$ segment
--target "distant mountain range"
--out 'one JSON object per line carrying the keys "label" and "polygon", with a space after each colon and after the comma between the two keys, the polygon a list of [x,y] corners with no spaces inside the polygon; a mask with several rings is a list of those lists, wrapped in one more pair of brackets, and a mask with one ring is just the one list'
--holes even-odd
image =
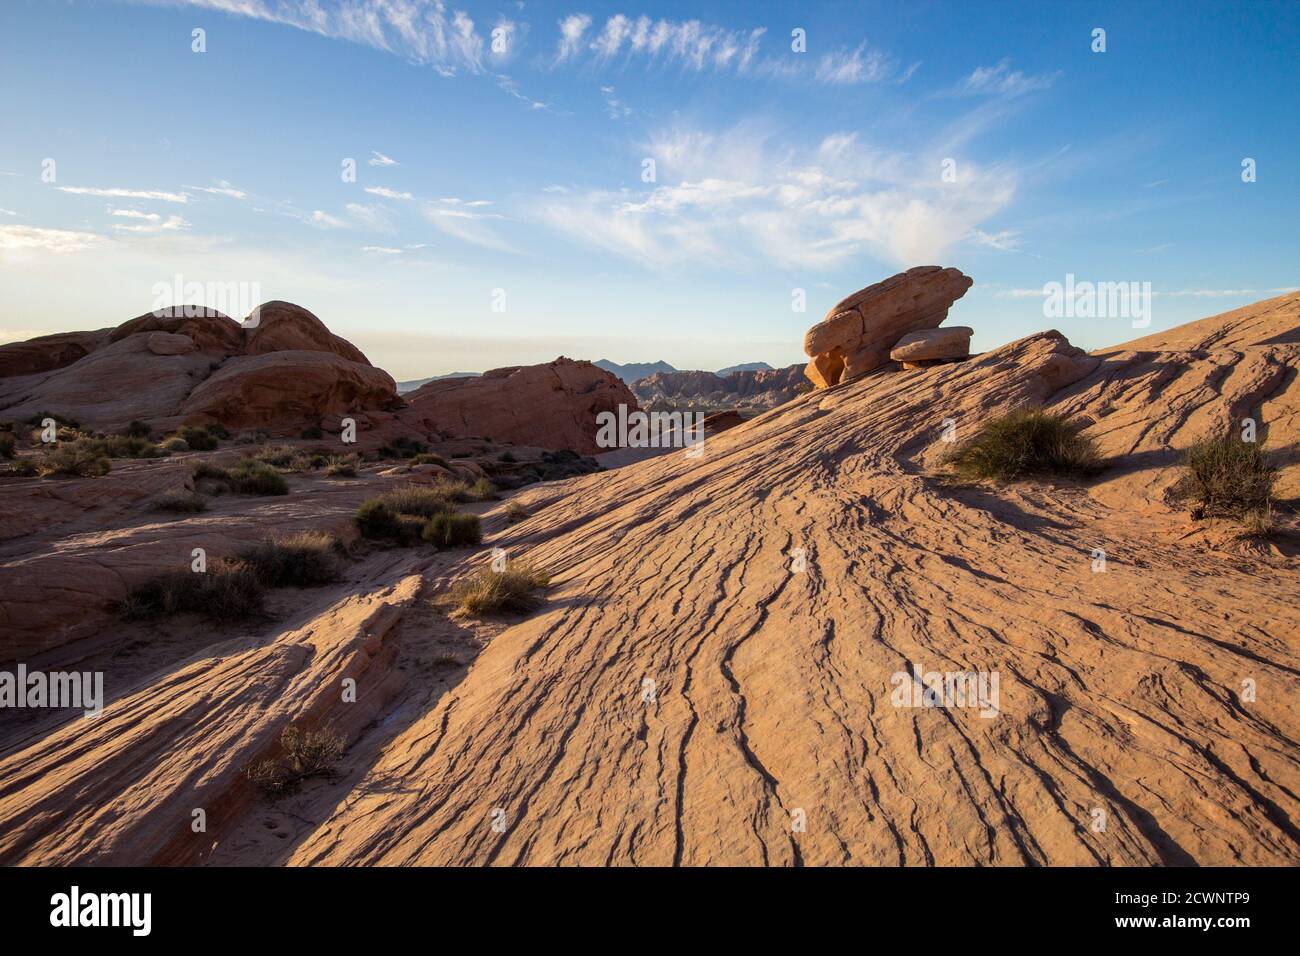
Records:
{"label": "distant mountain range", "polygon": [[[599,360],[593,363],[598,367],[609,372],[629,384],[654,374],[682,371],[663,361],[644,363],[631,363],[622,365],[608,360]],[[765,361],[739,364],[718,370],[715,374],[722,376],[739,371],[760,371],[773,370]]]}
{"label": "distant mountain range", "polygon": [[397,393],[401,394],[412,391],[431,381],[453,378],[476,377],[482,373],[476,372],[455,372],[421,379],[400,382],[396,383]]}

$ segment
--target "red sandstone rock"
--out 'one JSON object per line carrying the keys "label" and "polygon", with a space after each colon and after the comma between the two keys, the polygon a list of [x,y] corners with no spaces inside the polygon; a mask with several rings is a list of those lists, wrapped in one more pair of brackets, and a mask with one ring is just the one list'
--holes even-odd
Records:
{"label": "red sandstone rock", "polygon": [[629,411],[639,409],[634,395],[618,378],[588,362],[561,357],[548,364],[497,369],[478,377],[435,380],[404,396],[410,407],[397,415],[402,422],[455,437],[484,436],[497,441],[554,449],[569,449],[587,455],[600,451],[595,442],[598,413],[626,405]]}
{"label": "red sandstone rock", "polygon": [[807,376],[817,388],[825,388],[875,369],[889,361],[889,350],[906,333],[938,327],[947,316],[949,306],[970,288],[973,280],[956,269],[921,265],[858,291],[835,305],[821,322],[809,329],[805,337],[804,350],[812,359],[806,370]]}
{"label": "red sandstone rock", "polygon": [[29,340],[0,346],[0,378],[12,376],[24,376],[55,370],[74,363],[107,342],[112,329],[102,329],[94,332],[69,332],[42,336]]}
{"label": "red sandstone rock", "polygon": [[347,360],[365,365],[371,364],[362,352],[344,339],[329,332],[320,319],[306,309],[291,303],[276,300],[262,304],[246,319],[246,341],[244,350],[249,356],[278,351],[300,350],[331,352]]}
{"label": "red sandstone rock", "polygon": [[900,339],[890,352],[890,360],[908,363],[936,360],[963,358],[969,356],[969,347],[973,329],[961,325],[907,333]]}

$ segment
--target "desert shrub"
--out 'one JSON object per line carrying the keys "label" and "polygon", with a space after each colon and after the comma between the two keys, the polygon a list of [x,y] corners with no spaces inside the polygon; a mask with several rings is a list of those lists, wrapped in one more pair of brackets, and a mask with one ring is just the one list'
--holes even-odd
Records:
{"label": "desert shrub", "polygon": [[505,451],[499,457],[499,461],[507,463],[513,463],[517,461],[516,455],[509,451]]}
{"label": "desert shrub", "polygon": [[1238,517],[1255,514],[1271,513],[1274,485],[1278,476],[1278,468],[1264,451],[1262,442],[1246,442],[1232,436],[1202,440],[1189,448],[1185,457],[1185,472],[1177,488],[1178,494],[1194,497],[1205,513]]}
{"label": "desert shrub", "polygon": [[177,436],[172,436],[161,442],[159,447],[170,453],[189,451],[189,444],[183,439]]}
{"label": "desert shrub", "polygon": [[377,498],[394,512],[426,518],[451,509],[450,505],[455,501],[465,499],[456,497],[457,493],[464,494],[469,487],[463,483],[438,482],[431,485],[410,484],[401,486],[383,493]]}
{"label": "desert shrub", "polygon": [[372,498],[362,503],[353,518],[362,537],[373,540],[400,540],[403,535],[403,524],[398,513],[378,498]]}
{"label": "desert shrub", "polygon": [[310,452],[290,446],[275,446],[258,450],[252,455],[252,459],[296,473],[305,472],[322,467],[327,463],[329,457],[319,452]]}
{"label": "desert shrub", "polygon": [[206,451],[215,450],[218,446],[217,436],[213,434],[207,429],[191,426],[185,426],[175,431],[175,436],[185,441],[190,449],[200,451]]}
{"label": "desert shrub", "polygon": [[469,488],[470,500],[477,501],[484,501],[497,500],[498,496],[498,489],[491,481],[486,478],[478,478]]}
{"label": "desert shrub", "polygon": [[253,568],[261,584],[267,587],[307,587],[330,583],[340,579],[340,544],[333,536],[319,532],[308,531],[291,535],[270,538],[240,552],[237,558]]}
{"label": "desert shrub", "polygon": [[46,419],[53,419],[58,425],[73,429],[80,429],[79,422],[75,420],[56,413],[45,411],[32,416],[26,420],[26,424],[30,426],[40,428]]}
{"label": "desert shrub", "polygon": [[247,777],[270,795],[279,795],[292,791],[303,780],[318,776],[330,776],[345,748],[346,740],[327,723],[316,727],[300,729],[291,725],[282,730],[280,740],[281,754],[259,762],[248,768]]}
{"label": "desert shrub", "polygon": [[37,460],[37,471],[42,477],[59,476],[99,477],[108,474],[111,469],[111,460],[92,440],[83,439],[63,444],[41,454]]}
{"label": "desert shrub", "polygon": [[252,459],[242,459],[229,469],[203,462],[195,463],[191,474],[196,482],[205,480],[215,482],[224,489],[247,495],[283,495],[288,493],[287,483],[275,468],[265,463]]}
{"label": "desert shrub", "polygon": [[0,458],[11,460],[15,457],[16,439],[12,433],[4,432],[0,432]]}
{"label": "desert shrub", "polygon": [[213,562],[204,573],[178,569],[150,580],[132,590],[121,604],[122,615],[130,619],[149,619],[181,613],[199,613],[217,621],[237,620],[260,613],[263,606],[263,590],[253,567],[241,561],[219,560]]}
{"label": "desert shrub", "polygon": [[205,431],[210,435],[220,440],[229,440],[230,434],[226,428],[220,422],[216,423],[211,423],[205,426]]}
{"label": "desert shrub", "polygon": [[1100,459],[1091,441],[1080,433],[1083,425],[1038,409],[1013,412],[990,422],[976,435],[953,450],[944,461],[959,476],[968,479],[994,479],[1006,481],[1038,476],[1087,477],[1101,470]]}
{"label": "desert shrub", "polygon": [[284,495],[288,493],[288,486],[282,475],[274,468],[264,463],[249,459],[244,459],[228,470],[230,488],[239,494],[252,495]]}
{"label": "desert shrub", "polygon": [[81,439],[101,454],[111,458],[125,458],[142,459],[166,457],[171,453],[146,438],[123,436],[111,436],[103,438]]}
{"label": "desert shrub", "polygon": [[205,511],[207,507],[205,499],[200,495],[189,493],[167,493],[156,497],[150,502],[153,510],[181,513],[197,513]]}
{"label": "desert shrub", "polygon": [[378,449],[377,453],[379,457],[392,459],[403,458],[410,458],[427,451],[425,443],[403,437],[397,437]]}
{"label": "desert shrub", "polygon": [[444,467],[448,466],[446,460],[440,455],[432,453],[421,453],[413,456],[410,461],[410,464],[415,465],[432,464]]}
{"label": "desert shrub", "polygon": [[128,425],[124,433],[126,436],[134,438],[149,438],[152,432],[151,427],[146,423],[139,420],[133,420]]}
{"label": "desert shrub", "polygon": [[318,426],[310,426],[301,432],[301,438],[305,440],[319,440],[323,438],[323,430]]}
{"label": "desert shrub", "polygon": [[325,474],[330,477],[356,477],[358,468],[358,460],[354,454],[346,457],[332,456],[327,459]]}
{"label": "desert shrub", "polygon": [[477,616],[499,612],[524,612],[532,609],[542,602],[533,592],[550,582],[549,575],[529,561],[517,560],[508,563],[504,571],[497,572],[489,565],[479,569],[457,583],[452,590],[452,597],[461,611]]}
{"label": "desert shrub", "polygon": [[530,515],[526,508],[517,502],[511,502],[505,507],[504,515],[508,523],[512,524],[527,519]]}
{"label": "desert shrub", "polygon": [[39,471],[37,464],[31,458],[24,458],[20,459],[16,459],[6,466],[5,474],[17,477],[29,477],[37,475]]}
{"label": "desert shrub", "polygon": [[432,516],[423,525],[421,536],[424,541],[439,547],[454,547],[479,544],[481,540],[481,529],[480,520],[477,515],[446,511]]}

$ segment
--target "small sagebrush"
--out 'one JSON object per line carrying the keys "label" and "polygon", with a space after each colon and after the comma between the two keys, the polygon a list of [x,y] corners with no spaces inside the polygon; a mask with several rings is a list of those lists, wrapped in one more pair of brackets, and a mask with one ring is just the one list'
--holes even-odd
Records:
{"label": "small sagebrush", "polygon": [[190,426],[186,426],[177,430],[175,436],[183,439],[191,450],[202,451],[215,450],[218,446],[218,436],[208,429]]}
{"label": "small sagebrush", "polygon": [[272,796],[292,791],[301,781],[318,776],[330,776],[345,748],[346,740],[327,723],[313,728],[286,727],[281,734],[280,741],[281,753],[275,757],[258,762],[248,769],[247,777]]}
{"label": "small sagebrush", "polygon": [[180,513],[197,513],[205,511],[207,507],[206,501],[201,495],[190,493],[170,493],[156,496],[151,503],[152,510]]}
{"label": "small sagebrush", "polygon": [[479,516],[471,514],[464,514],[448,511],[431,516],[424,525],[421,536],[424,541],[439,547],[455,547],[480,544],[481,540],[481,526]]}
{"label": "small sagebrush", "polygon": [[1185,473],[1177,489],[1178,494],[1195,498],[1204,514],[1241,518],[1251,514],[1272,514],[1273,488],[1280,470],[1264,451],[1262,442],[1245,442],[1234,436],[1201,440],[1188,449],[1184,461]]}
{"label": "small sagebrush", "polygon": [[945,463],[960,477],[971,480],[990,479],[1006,481],[1035,477],[1063,477],[1084,478],[1095,474],[1102,469],[1101,460],[1090,439],[1081,434],[1083,425],[1061,416],[1036,409],[1011,413],[988,423],[977,435],[960,445],[945,458]]}
{"label": "small sagebrush", "polygon": [[490,566],[482,567],[457,583],[450,594],[461,612],[477,616],[501,612],[525,612],[538,606],[541,602],[535,591],[549,584],[550,576],[530,561],[516,560],[508,563],[504,570],[496,571]]}
{"label": "small sagebrush", "polygon": [[355,455],[348,456],[331,456],[327,461],[325,471],[326,477],[356,477],[359,463]]}
{"label": "small sagebrush", "polygon": [[243,561],[216,560],[203,572],[179,569],[150,580],[132,590],[121,604],[121,613],[128,619],[150,619],[182,613],[198,613],[219,622],[243,619],[260,613],[263,608],[263,589],[253,568]]}
{"label": "small sagebrush", "polygon": [[101,477],[108,474],[112,467],[110,459],[93,440],[81,439],[70,443],[62,444],[40,455],[36,462],[37,472],[43,477],[64,476],[87,477]]}
{"label": "small sagebrush", "polygon": [[230,468],[224,468],[203,462],[195,464],[192,473],[195,481],[208,481],[216,483],[219,489],[229,490],[246,495],[283,495],[288,493],[288,486],[282,475],[273,467],[265,463],[251,459],[243,459]]}
{"label": "small sagebrush", "polygon": [[504,515],[508,523],[513,524],[528,518],[530,514],[526,508],[517,502],[511,502],[505,507]]}
{"label": "small sagebrush", "polygon": [[11,460],[15,457],[16,441],[15,436],[9,432],[0,432],[0,458]]}
{"label": "small sagebrush", "polygon": [[295,534],[270,538],[240,552],[237,558],[253,569],[260,583],[266,587],[308,587],[331,583],[339,579],[341,566],[339,542],[331,535],[319,532],[308,531]]}

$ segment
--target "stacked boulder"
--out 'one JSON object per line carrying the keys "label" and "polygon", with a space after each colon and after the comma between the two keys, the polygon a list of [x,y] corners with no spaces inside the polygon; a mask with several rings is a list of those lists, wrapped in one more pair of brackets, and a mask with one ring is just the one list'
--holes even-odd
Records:
{"label": "stacked boulder", "polygon": [[969,354],[970,329],[953,327],[929,339],[947,317],[950,306],[972,286],[972,280],[957,269],[923,265],[903,272],[856,292],[835,305],[805,336],[804,349],[811,359],[804,372],[816,388],[826,388],[899,360],[913,366],[962,358]]}

